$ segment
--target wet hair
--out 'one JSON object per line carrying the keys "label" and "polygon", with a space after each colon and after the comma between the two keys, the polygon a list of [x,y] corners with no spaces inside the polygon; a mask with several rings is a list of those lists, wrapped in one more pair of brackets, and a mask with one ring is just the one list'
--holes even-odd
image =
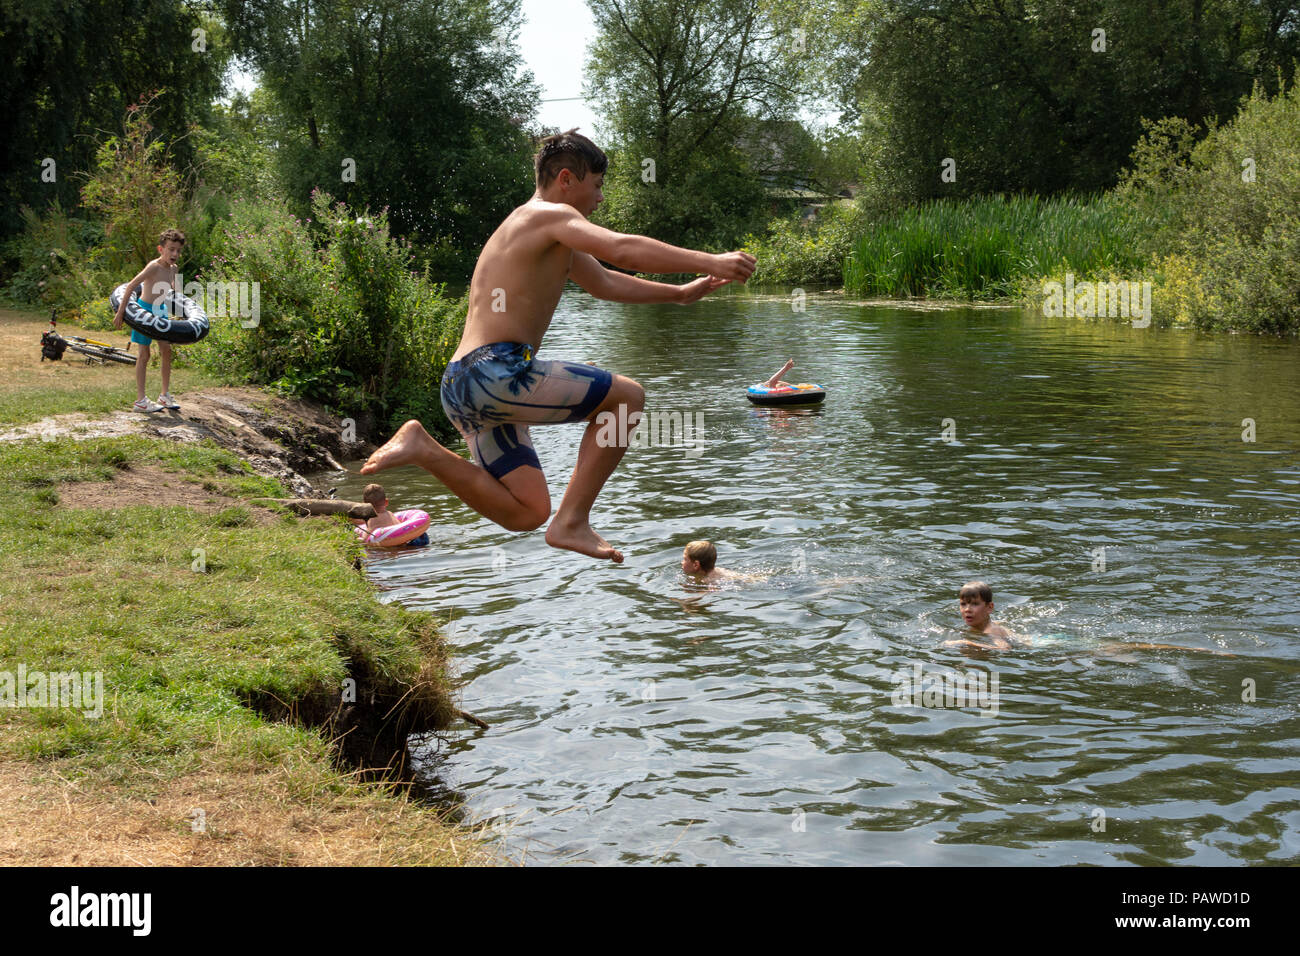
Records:
{"label": "wet hair", "polygon": [[965,585],[960,589],[959,596],[959,600],[972,600],[977,596],[985,603],[992,603],[993,599],[993,595],[990,587],[984,581],[973,581]]}
{"label": "wet hair", "polygon": [[181,231],[174,228],[170,228],[163,231],[160,235],[158,245],[162,246],[171,241],[179,242],[183,246],[186,241],[186,235]]}
{"label": "wet hair", "polygon": [[584,180],[588,173],[602,174],[607,170],[608,158],[592,141],[578,133],[575,128],[543,139],[535,158],[535,175],[538,188],[546,188],[562,169],[568,169],[580,180]]}
{"label": "wet hair", "polygon": [[375,483],[371,483],[364,488],[362,495],[363,501],[374,506],[386,500],[387,496],[382,485]]}
{"label": "wet hair", "polygon": [[699,562],[702,571],[706,573],[713,570],[717,559],[717,552],[715,546],[707,540],[697,540],[689,543],[685,548],[685,556],[691,560]]}

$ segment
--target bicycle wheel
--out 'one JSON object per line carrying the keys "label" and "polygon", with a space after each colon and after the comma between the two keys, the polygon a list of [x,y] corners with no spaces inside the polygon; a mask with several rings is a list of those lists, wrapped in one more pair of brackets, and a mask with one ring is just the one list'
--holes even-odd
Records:
{"label": "bicycle wheel", "polygon": [[99,358],[94,349],[69,340],[67,343],[67,351],[87,357],[88,360]]}
{"label": "bicycle wheel", "polygon": [[69,350],[85,355],[90,360],[96,360],[102,362],[111,361],[116,363],[132,365],[136,365],[136,357],[122,350],[111,347],[100,347],[85,345],[79,343],[69,342]]}
{"label": "bicycle wheel", "polygon": [[136,356],[114,347],[108,346],[98,351],[97,356],[103,360],[124,364],[135,365],[137,361]]}

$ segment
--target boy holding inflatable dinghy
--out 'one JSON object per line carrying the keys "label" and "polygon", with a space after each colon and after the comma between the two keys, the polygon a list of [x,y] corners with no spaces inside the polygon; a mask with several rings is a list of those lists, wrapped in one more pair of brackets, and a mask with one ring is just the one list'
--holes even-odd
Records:
{"label": "boy holding inflatable dinghy", "polygon": [[[510,213],[485,244],[472,277],[465,330],[442,379],[441,398],[449,419],[464,437],[477,464],[464,459],[435,441],[418,421],[410,420],[360,470],[364,475],[410,463],[428,470],[471,508],[510,531],[535,531],[551,517],[550,491],[529,437],[529,425],[587,421],[574,472],[545,538],[550,546],[620,563],[624,556],[590,527],[590,511],[599,493],[627,450],[627,440],[609,440],[610,417],[634,426],[644,407],[644,389],[635,381],[588,365],[535,358],[568,279],[598,298],[626,303],[692,303],[730,281],[746,281],[754,271],[755,257],[739,251],[716,255],[672,246],[643,236],[615,233],[587,221],[601,202],[607,158],[590,140],[572,130],[547,138],[535,158],[536,191],[530,200]],[[684,286],[654,282],[604,268],[602,260],[623,269],[646,272],[702,274]]]}
{"label": "boy holding inflatable dinghy", "polygon": [[[126,290],[141,289],[141,294],[137,299],[138,305],[156,315],[158,309],[165,310],[168,295],[181,290],[176,289],[177,261],[186,239],[184,233],[176,229],[167,229],[159,236],[158,257],[147,264],[142,271],[126,284]],[[129,339],[140,346],[140,357],[136,364],[137,400],[133,406],[133,410],[150,413],[181,407],[171,397],[169,388],[172,356],[172,343],[165,341],[159,341],[161,368],[162,390],[157,403],[146,398],[146,378],[153,339],[133,328]],[[122,328],[129,299],[128,295],[124,295],[117,308],[113,324],[115,329]]]}

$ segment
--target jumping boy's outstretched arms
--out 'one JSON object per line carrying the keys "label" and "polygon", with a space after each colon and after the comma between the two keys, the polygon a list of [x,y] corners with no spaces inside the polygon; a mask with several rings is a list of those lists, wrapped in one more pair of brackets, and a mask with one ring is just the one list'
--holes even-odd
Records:
{"label": "jumping boy's outstretched arms", "polygon": [[689,304],[733,280],[704,276],[682,285],[652,281],[606,269],[592,255],[575,250],[569,276],[574,282],[593,296],[607,300],[628,303],[664,303]]}
{"label": "jumping boy's outstretched arms", "polygon": [[582,252],[624,269],[652,273],[695,273],[744,282],[752,275],[756,260],[752,255],[738,251],[716,255],[700,251],[681,248],[643,236],[614,232],[590,222],[573,207],[563,203],[544,203],[545,213],[540,222],[554,240],[578,252]]}

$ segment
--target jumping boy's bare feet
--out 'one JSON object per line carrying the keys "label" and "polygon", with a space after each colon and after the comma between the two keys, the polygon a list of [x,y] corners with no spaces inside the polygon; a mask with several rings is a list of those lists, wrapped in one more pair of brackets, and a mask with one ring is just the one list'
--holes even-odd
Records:
{"label": "jumping boy's bare feet", "polygon": [[410,464],[420,465],[428,461],[439,447],[437,443],[417,420],[408,420],[389,441],[371,455],[360,470],[360,474],[370,474],[393,467]]}
{"label": "jumping boy's bare feet", "polygon": [[611,560],[615,563],[623,563],[623,555],[598,534],[593,531],[587,522],[564,520],[558,514],[547,529],[545,539],[548,545],[560,549],[570,550],[592,557]]}

